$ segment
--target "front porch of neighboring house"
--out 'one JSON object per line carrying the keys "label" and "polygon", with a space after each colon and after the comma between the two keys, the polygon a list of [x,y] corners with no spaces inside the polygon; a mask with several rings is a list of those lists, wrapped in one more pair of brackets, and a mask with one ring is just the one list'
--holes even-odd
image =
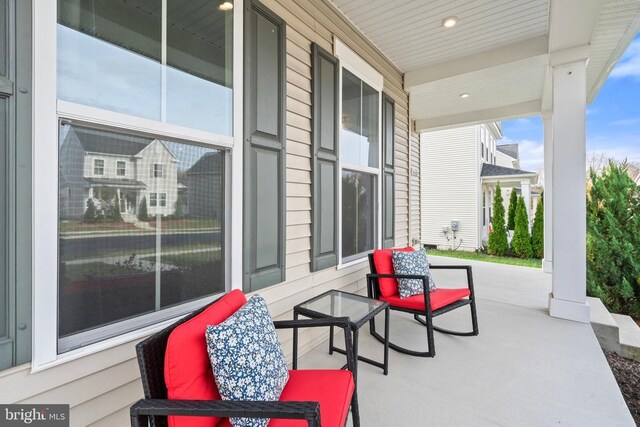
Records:
{"label": "front porch of neighboring house", "polygon": [[[481,173],[481,182],[483,202],[482,205],[482,238],[483,246],[487,248],[488,235],[492,225],[491,220],[492,217],[496,186],[499,182],[501,189],[501,193],[505,210],[505,223],[507,219],[506,213],[508,212],[510,194],[514,190],[518,196],[523,197],[529,219],[529,227],[532,227],[533,216],[537,202],[539,199],[539,193],[534,195],[532,191],[532,187],[537,181],[538,177],[537,173],[495,165],[483,163]],[[512,238],[512,233],[508,231],[508,237]]]}

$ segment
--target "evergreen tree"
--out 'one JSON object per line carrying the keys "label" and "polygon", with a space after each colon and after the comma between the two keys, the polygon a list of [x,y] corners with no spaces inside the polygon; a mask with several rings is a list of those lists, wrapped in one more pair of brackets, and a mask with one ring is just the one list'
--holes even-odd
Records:
{"label": "evergreen tree", "polygon": [[493,207],[493,216],[491,220],[492,230],[489,234],[488,239],[488,251],[490,254],[502,256],[506,255],[508,250],[508,245],[507,232],[505,226],[505,213],[500,184],[498,183],[495,189],[495,195]]}
{"label": "evergreen tree", "polygon": [[182,202],[179,197],[175,204],[175,208],[174,215],[175,217],[180,218],[184,216],[184,211]]}
{"label": "evergreen tree", "polygon": [[110,219],[115,222],[117,222],[121,221],[121,217],[120,204],[118,197],[116,196],[114,200],[114,205],[112,210]]}
{"label": "evergreen tree", "polygon": [[147,205],[146,197],[143,196],[140,203],[139,211],[137,216],[140,221],[147,221],[149,220],[148,216],[148,212]]}
{"label": "evergreen tree", "polygon": [[517,203],[517,195],[515,189],[512,189],[510,196],[510,200],[508,210],[508,217],[507,222],[508,230],[515,230],[515,219]]}
{"label": "evergreen tree", "polygon": [[529,223],[526,206],[522,197],[519,197],[518,200],[516,210],[514,234],[511,243],[512,249],[515,255],[521,258],[531,258],[532,256],[531,237],[529,231]]}
{"label": "evergreen tree", "polygon": [[84,214],[84,222],[95,222],[97,214],[97,211],[94,203],[92,198],[88,198],[86,204],[87,208]]}
{"label": "evergreen tree", "polygon": [[533,257],[541,259],[544,255],[544,219],[543,196],[541,196],[540,200],[536,208],[533,225],[532,232],[532,244]]}
{"label": "evergreen tree", "polygon": [[588,193],[587,204],[587,291],[588,295],[600,298],[610,311],[640,317],[640,258],[639,254],[640,244],[640,190],[627,174],[625,163],[620,164],[610,161],[599,177],[594,169],[590,170],[591,186]]}

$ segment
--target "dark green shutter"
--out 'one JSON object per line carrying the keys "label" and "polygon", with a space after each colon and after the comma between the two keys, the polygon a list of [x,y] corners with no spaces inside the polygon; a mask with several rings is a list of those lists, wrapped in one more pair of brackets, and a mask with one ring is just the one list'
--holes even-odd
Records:
{"label": "dark green shutter", "polygon": [[257,1],[248,1],[245,7],[245,18],[244,141],[244,250],[244,276],[243,285],[245,291],[253,291],[285,280],[285,220],[286,216],[285,171],[285,66],[285,22]]}
{"label": "dark green shutter", "polygon": [[31,357],[31,144],[31,2],[12,0],[0,0],[0,369],[27,362]]}
{"label": "dark green shutter", "polygon": [[382,141],[383,163],[383,193],[382,197],[383,201],[382,211],[383,231],[383,248],[389,248],[394,246],[395,201],[394,186],[395,188],[394,165],[394,143],[395,139],[394,136],[395,130],[394,126],[395,114],[395,107],[394,102],[386,93],[383,97],[382,116]]}
{"label": "dark green shutter", "polygon": [[315,271],[337,265],[338,257],[337,251],[338,243],[338,166],[339,119],[338,114],[339,86],[339,67],[337,58],[314,43],[312,47],[312,68],[313,90],[312,122],[313,138],[312,181],[312,245],[311,270]]}

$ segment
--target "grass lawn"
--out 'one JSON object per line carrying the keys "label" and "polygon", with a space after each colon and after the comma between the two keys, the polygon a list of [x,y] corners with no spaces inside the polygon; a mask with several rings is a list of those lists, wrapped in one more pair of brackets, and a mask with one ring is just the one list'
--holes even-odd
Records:
{"label": "grass lawn", "polygon": [[479,261],[489,262],[512,265],[540,268],[541,266],[541,259],[524,259],[512,257],[503,257],[490,255],[482,253],[468,252],[462,251],[440,250],[431,249],[426,252],[430,255],[449,257]]}

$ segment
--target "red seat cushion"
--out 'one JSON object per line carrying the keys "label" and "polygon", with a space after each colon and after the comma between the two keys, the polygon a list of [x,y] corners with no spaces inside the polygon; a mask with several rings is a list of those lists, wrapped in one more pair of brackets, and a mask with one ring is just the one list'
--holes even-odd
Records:
{"label": "red seat cushion", "polygon": [[[352,373],[346,370],[295,370],[289,372],[290,377],[279,401],[315,401],[320,403],[321,423],[323,427],[343,427],[346,421],[354,389],[354,385]],[[304,420],[271,419],[267,427],[305,427],[309,424]],[[218,427],[232,427],[227,418],[219,423]]]}
{"label": "red seat cushion", "polygon": [[[466,288],[451,289],[439,288],[430,293],[430,299],[431,309],[435,311],[436,310],[457,301],[470,296],[470,290]],[[424,296],[423,294],[415,295],[405,298],[401,298],[398,294],[387,297],[383,296],[380,299],[387,302],[392,306],[423,311],[425,310]]]}
{"label": "red seat cushion", "polygon": [[[373,259],[377,275],[378,274],[394,274],[394,270],[392,258],[392,250],[398,251],[411,252],[415,249],[409,246],[404,248],[399,248],[375,250],[373,254]],[[379,289],[382,296],[387,297],[398,294],[398,283],[396,279],[390,278],[379,278],[378,283]]]}
{"label": "red seat cushion", "polygon": [[[246,303],[246,298],[240,290],[234,290],[226,295],[195,317],[175,328],[169,336],[166,348],[164,369],[165,379],[169,399],[221,400],[216,386],[206,346],[205,331],[207,325],[217,325],[226,319]],[[169,416],[169,427],[214,427],[221,418],[194,417],[175,417]]]}

